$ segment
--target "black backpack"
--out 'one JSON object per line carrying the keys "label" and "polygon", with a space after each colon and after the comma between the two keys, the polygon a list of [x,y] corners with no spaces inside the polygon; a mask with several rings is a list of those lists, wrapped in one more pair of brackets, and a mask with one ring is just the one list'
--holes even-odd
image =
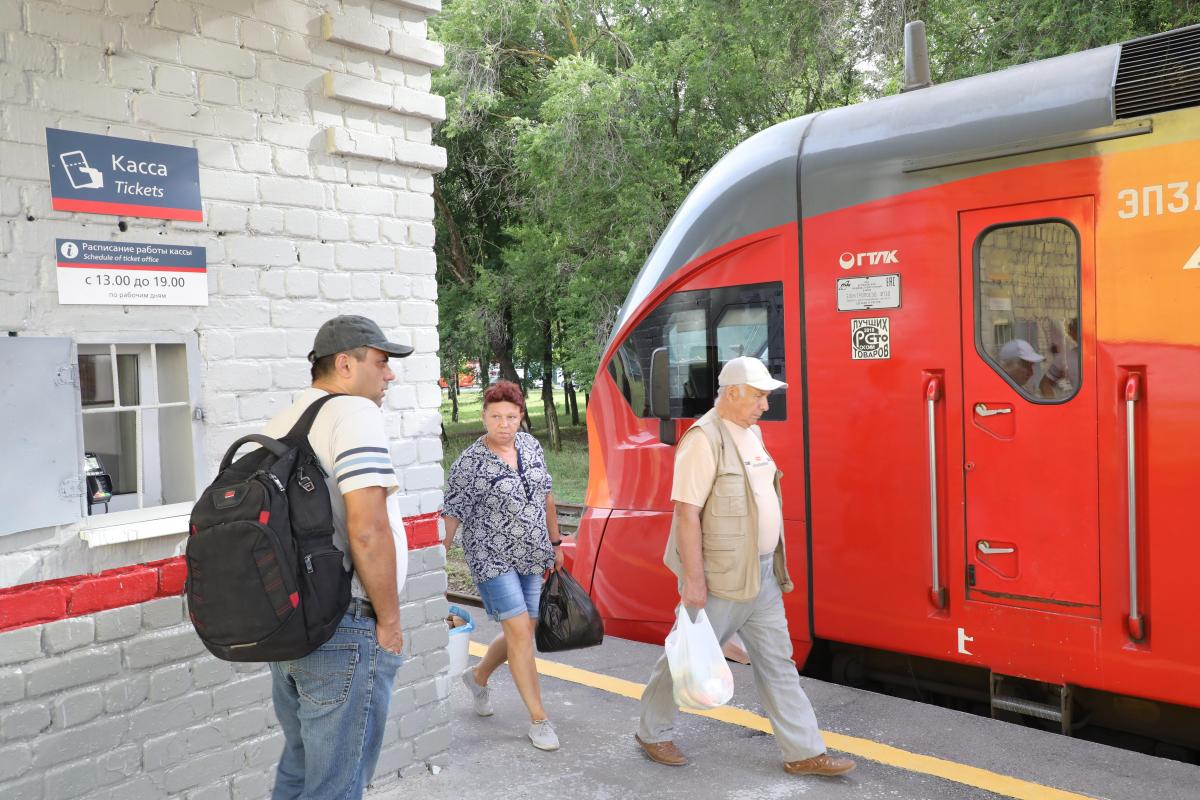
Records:
{"label": "black backpack", "polygon": [[[186,591],[191,620],[199,637],[214,656],[227,661],[280,661],[301,658],[325,643],[334,633],[350,602],[350,573],[343,568],[343,553],[333,545],[333,517],[325,475],[307,437],[320,408],[337,394],[315,400],[285,436],[278,440],[262,435],[248,435],[232,444],[222,459],[216,479],[203,493],[192,510],[186,553],[188,573]],[[234,461],[238,448],[251,442],[262,446]]]}

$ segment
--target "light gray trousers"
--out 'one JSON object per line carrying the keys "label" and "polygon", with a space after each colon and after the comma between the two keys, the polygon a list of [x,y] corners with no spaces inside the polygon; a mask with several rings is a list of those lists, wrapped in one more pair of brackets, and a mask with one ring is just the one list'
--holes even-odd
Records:
{"label": "light gray trousers", "polygon": [[[797,668],[792,659],[793,648],[788,633],[781,592],[773,572],[771,556],[767,555],[760,563],[762,581],[759,595],[753,601],[735,602],[708,595],[705,612],[721,644],[738,632],[749,655],[760,700],[772,725],[776,739],[786,762],[804,760],[825,752],[826,748],[819,731],[812,705],[801,687]],[[673,683],[665,653],[657,662],[641,698],[641,713],[638,736],[644,743],[655,743],[672,740],[677,709],[673,695]]]}

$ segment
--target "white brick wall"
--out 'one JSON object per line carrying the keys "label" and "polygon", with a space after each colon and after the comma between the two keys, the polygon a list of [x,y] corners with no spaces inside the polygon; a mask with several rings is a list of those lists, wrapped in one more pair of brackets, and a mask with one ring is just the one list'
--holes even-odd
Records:
{"label": "white brick wall", "polygon": [[[264,664],[231,664],[213,658],[194,635],[181,598],[171,597],[0,633],[0,797],[13,800],[128,800],[132,798],[267,798],[283,741],[271,704],[271,679]],[[397,676],[389,720],[374,784],[379,785],[435,764],[445,764],[450,738],[447,696],[449,691],[445,589],[445,551],[439,545],[410,554],[409,578],[402,599],[406,660]]]}
{"label": "white brick wall", "polygon": [[[116,0],[62,5],[30,0],[0,0],[3,99],[0,108],[0,212],[0,328],[24,335],[74,335],[80,331],[184,333],[198,343],[208,331],[277,329],[308,337],[326,316],[347,312],[371,313],[392,333],[414,343],[429,365],[402,369],[406,380],[435,381],[436,304],[425,277],[433,273],[431,172],[444,167],[445,152],[427,143],[428,121],[445,115],[441,99],[414,88],[427,81],[430,66],[441,61],[441,47],[425,41],[424,17],[437,3],[413,2],[346,6],[333,0],[258,0],[254,2]],[[200,224],[128,219],[128,231],[117,231],[117,218],[50,211],[44,137],[48,126],[197,146],[206,219]],[[136,241],[162,235],[170,241],[207,247],[211,272],[209,308],[169,310],[58,306],[50,244],[57,235]],[[226,352],[200,350],[202,381],[193,400],[203,409],[221,408],[200,430],[206,464],[213,465],[234,432],[262,422],[262,404],[241,402],[243,393],[292,390],[301,384],[304,363],[279,364],[305,352],[295,348],[274,352],[243,343],[230,364]],[[97,563],[71,526],[17,545],[0,538],[0,587],[89,571]],[[179,542],[159,541],[127,546],[129,559],[172,556]],[[423,410],[432,417],[436,405],[432,392],[422,393]]]}
{"label": "white brick wall", "polygon": [[[444,102],[429,93],[430,69],[444,62],[441,46],[427,41],[426,17],[441,7],[437,0],[69,0],[0,0],[0,332],[29,336],[184,338],[196,360],[192,402],[205,416],[194,428],[206,483],[229,442],[257,429],[309,381],[305,356],[318,325],[339,312],[374,317],[394,339],[414,345],[384,406],[406,514],[430,513],[440,508],[436,308],[434,285],[432,174],[445,167],[445,151],[431,144],[431,123],[444,118]],[[210,672],[209,687],[249,676],[200,663],[186,653],[165,666],[133,665],[127,650],[147,634],[134,630],[120,643],[102,644],[99,616],[93,628],[75,621],[50,627],[28,662],[0,674],[0,796],[104,796],[121,786],[122,797],[207,796],[262,797],[277,750],[261,708],[246,707],[244,716],[189,700],[197,694],[196,669]],[[188,223],[51,211],[45,141],[47,126],[198,148],[204,222]],[[201,245],[208,250],[210,305],[198,309],[59,305],[52,246],[56,237]],[[184,548],[181,535],[90,548],[75,524],[0,537],[0,589],[177,556]],[[121,660],[120,673],[88,679],[105,687],[104,714],[77,692],[29,694],[32,677],[81,652]],[[101,730],[113,714],[151,713],[165,704],[178,709],[197,729],[192,739],[175,737],[186,722],[134,742]],[[444,758],[428,748],[438,737],[398,741],[395,725],[379,773]],[[201,732],[211,712],[252,769],[226,774],[216,764],[229,757]],[[431,678],[427,668],[445,653],[418,663],[398,685]],[[78,758],[99,737],[107,744],[86,770]],[[412,583],[412,591],[434,591],[432,579]],[[6,652],[15,635],[0,635],[0,663]],[[97,640],[75,647],[77,637]]]}

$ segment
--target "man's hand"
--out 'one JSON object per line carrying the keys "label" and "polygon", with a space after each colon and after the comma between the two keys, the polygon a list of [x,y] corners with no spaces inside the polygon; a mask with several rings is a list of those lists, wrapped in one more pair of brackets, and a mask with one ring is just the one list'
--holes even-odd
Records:
{"label": "man's hand", "polygon": [[706,581],[702,574],[697,577],[689,577],[685,579],[683,587],[682,600],[685,607],[695,609],[702,609],[706,606],[707,592]]}
{"label": "man's hand", "polygon": [[561,570],[564,566],[564,557],[561,546],[554,548],[554,570]]}
{"label": "man's hand", "polygon": [[379,646],[383,649],[397,655],[401,654],[404,642],[403,631],[399,618],[394,623],[386,624],[378,621],[376,629]]}

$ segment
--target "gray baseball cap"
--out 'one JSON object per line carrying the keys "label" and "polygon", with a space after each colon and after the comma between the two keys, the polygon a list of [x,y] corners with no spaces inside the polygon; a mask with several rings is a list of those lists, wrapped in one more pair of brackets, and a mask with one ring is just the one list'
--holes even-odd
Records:
{"label": "gray baseball cap", "polygon": [[314,362],[318,359],[364,346],[372,347],[393,356],[402,357],[410,355],[414,350],[411,346],[399,344],[388,341],[379,326],[373,321],[365,317],[356,315],[344,315],[330,319],[321,326],[316,335],[313,349],[308,356],[309,362]]}

